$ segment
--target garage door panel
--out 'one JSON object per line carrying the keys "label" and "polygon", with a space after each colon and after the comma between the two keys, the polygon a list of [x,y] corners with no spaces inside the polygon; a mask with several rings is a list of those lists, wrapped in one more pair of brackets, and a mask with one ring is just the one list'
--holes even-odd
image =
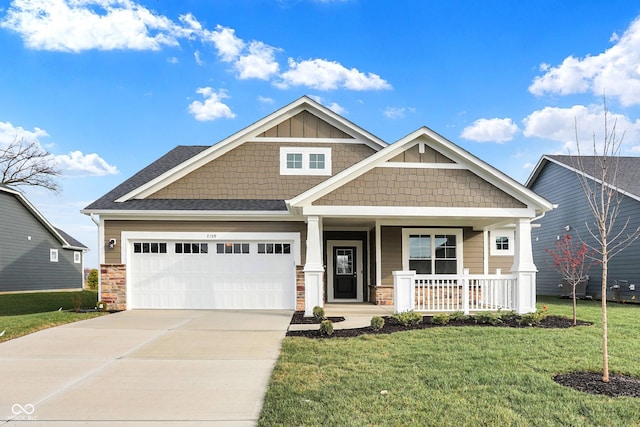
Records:
{"label": "garage door panel", "polygon": [[214,309],[293,309],[295,305],[295,264],[293,254],[257,254],[257,242],[250,242],[250,253],[233,253],[217,254],[216,249],[216,242],[208,242],[208,253],[174,253],[175,242],[169,241],[167,245],[167,253],[131,253],[129,259],[129,295],[131,308]]}

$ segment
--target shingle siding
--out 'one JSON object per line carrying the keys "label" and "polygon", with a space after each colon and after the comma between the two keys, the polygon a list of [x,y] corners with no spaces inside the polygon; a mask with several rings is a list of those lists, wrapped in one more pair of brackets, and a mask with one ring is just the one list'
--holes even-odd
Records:
{"label": "shingle siding", "polygon": [[[0,258],[0,292],[82,288],[82,263],[74,263],[74,250],[64,249],[60,243],[41,222],[36,219],[14,195],[8,193],[0,192]],[[50,249],[58,249],[58,262],[50,262]]]}
{"label": "shingle siding", "polygon": [[[593,217],[575,172],[550,162],[544,166],[536,180],[530,185],[532,190],[554,203],[559,204],[558,208],[547,213],[545,217],[538,221],[541,227],[532,229],[534,259],[539,271],[537,277],[537,294],[561,295],[561,289],[558,285],[561,281],[561,275],[552,268],[552,259],[546,250],[553,249],[557,240],[563,236],[566,226],[570,227],[569,235],[577,239],[583,239],[587,244],[596,245],[587,228],[588,223],[595,232],[593,225]],[[616,280],[627,280],[631,283],[640,283],[640,241],[636,240],[630,246],[610,260],[608,264],[608,287],[612,286]],[[640,226],[640,201],[622,195],[616,228],[611,235],[617,234],[628,219],[627,231],[632,231]],[[587,294],[599,298],[601,294],[601,282],[602,267],[597,264],[591,267]],[[640,291],[630,292],[627,288],[620,291],[619,298],[629,300],[640,300]],[[615,297],[613,290],[608,290],[608,298]]]}

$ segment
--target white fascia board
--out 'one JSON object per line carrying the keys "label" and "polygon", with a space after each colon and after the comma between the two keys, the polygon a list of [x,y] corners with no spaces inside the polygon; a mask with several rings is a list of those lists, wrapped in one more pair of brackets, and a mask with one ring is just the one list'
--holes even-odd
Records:
{"label": "white fascia board", "polygon": [[370,206],[316,206],[308,205],[303,207],[303,215],[354,217],[429,217],[482,218],[534,218],[536,214],[535,208],[461,208],[439,207],[402,207],[390,206],[386,207]]}
{"label": "white fascia board", "polygon": [[377,150],[386,147],[387,143],[365,130],[343,118],[329,109],[307,97],[303,96],[297,100],[208,148],[190,159],[117,199],[116,202],[121,202],[136,198],[145,198],[172,182],[174,182],[207,163],[221,156],[247,141],[254,139],[261,140],[255,137],[280,121],[292,117],[306,109],[311,109],[327,122],[343,130],[347,129],[356,133],[363,138],[359,141]]}
{"label": "white fascia board", "polygon": [[253,212],[227,211],[135,211],[96,211],[92,213],[100,215],[101,221],[110,220],[157,220],[208,221],[298,221],[305,220],[300,216],[295,216],[285,211],[276,213],[257,211]]}

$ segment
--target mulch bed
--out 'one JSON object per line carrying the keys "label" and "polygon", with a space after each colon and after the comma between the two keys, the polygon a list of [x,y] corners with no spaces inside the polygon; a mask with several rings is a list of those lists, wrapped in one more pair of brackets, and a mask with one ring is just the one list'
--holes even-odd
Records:
{"label": "mulch bed", "polygon": [[[551,328],[567,328],[572,327],[572,319],[560,316],[551,316],[545,317],[538,325],[532,325],[520,324],[514,319],[506,320],[499,324],[495,325],[484,324],[478,323],[472,318],[465,321],[452,320],[445,325],[440,325],[432,324],[432,316],[424,316],[422,321],[419,325],[404,326],[394,318],[390,316],[383,316],[385,322],[383,328],[378,331],[375,331],[369,327],[346,329],[335,329],[332,335],[328,336],[319,334],[318,330],[288,331],[286,335],[294,337],[304,337],[318,339],[323,339],[351,337],[355,337],[366,334],[376,335],[392,333],[402,331],[439,327],[462,326],[493,327],[504,327],[521,328],[528,327]],[[296,312],[293,316],[291,324],[310,323],[318,323],[312,318],[303,318],[303,312]],[[591,325],[592,323],[578,320],[576,325],[580,326]]]}
{"label": "mulch bed", "polygon": [[553,379],[557,383],[574,389],[583,392],[596,395],[604,395],[612,397],[631,397],[640,398],[640,378],[633,377],[620,374],[618,375],[610,375],[608,384],[602,381],[602,373],[588,372],[574,372],[570,373],[556,375]]}

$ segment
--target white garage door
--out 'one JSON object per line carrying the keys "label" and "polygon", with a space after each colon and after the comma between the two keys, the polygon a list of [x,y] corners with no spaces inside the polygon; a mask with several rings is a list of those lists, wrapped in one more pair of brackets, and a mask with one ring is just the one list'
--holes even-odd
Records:
{"label": "white garage door", "polygon": [[128,292],[129,308],[188,309],[295,309],[295,262],[292,242],[263,240],[259,241],[247,241],[131,240],[128,244],[129,255]]}

